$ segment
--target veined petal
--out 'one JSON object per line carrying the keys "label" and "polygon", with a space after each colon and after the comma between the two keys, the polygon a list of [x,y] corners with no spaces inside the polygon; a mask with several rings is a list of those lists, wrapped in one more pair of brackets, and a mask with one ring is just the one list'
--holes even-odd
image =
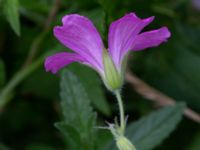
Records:
{"label": "veined petal", "polygon": [[69,64],[73,62],[83,62],[85,61],[84,58],[83,58],[77,54],[73,53],[62,52],[55,54],[46,58],[45,61],[45,69],[47,72],[50,71],[54,74],[58,72],[57,71]]}
{"label": "veined petal", "polygon": [[98,32],[91,21],[87,18],[76,14],[70,14],[72,15],[67,15],[62,18],[62,21],[63,25],[61,26],[56,26],[54,29],[54,34],[55,36],[62,44],[71,49],[81,56],[85,59],[86,59],[89,64],[98,70],[101,71],[103,70],[102,53],[102,51],[104,46],[102,42],[101,38]]}
{"label": "veined petal", "polygon": [[154,17],[150,17],[145,19],[141,19],[137,17],[134,13],[129,13],[131,14],[128,14],[114,22],[110,25],[108,38],[109,52],[115,64],[118,68],[120,68],[122,59],[124,56],[132,46],[136,36],[137,36],[138,32],[139,34],[143,28],[153,21]]}
{"label": "veined petal", "polygon": [[163,42],[167,41],[167,40],[171,35],[171,34],[167,27],[162,27],[162,28],[155,30],[150,31],[142,33],[137,36],[135,40],[132,48],[131,49],[131,50],[136,51],[145,49],[150,47],[154,47],[159,45]]}

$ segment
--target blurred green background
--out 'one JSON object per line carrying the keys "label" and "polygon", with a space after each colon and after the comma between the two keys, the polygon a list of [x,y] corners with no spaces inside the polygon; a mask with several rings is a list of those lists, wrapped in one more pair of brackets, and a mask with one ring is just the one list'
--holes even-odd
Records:
{"label": "blurred green background", "polygon": [[[73,13],[77,13],[89,17],[95,24],[102,36],[106,46],[108,29],[110,23],[120,17],[129,12],[134,12],[142,18],[152,16],[156,16],[155,21],[144,30],[148,30],[164,26],[168,26],[173,35],[168,42],[158,47],[135,53],[131,55],[128,67],[140,78],[155,88],[178,101],[184,102],[192,109],[200,114],[200,0],[94,0],[0,0],[0,88],[1,92],[0,99],[0,149],[5,150],[61,150],[66,148],[61,133],[54,127],[54,123],[61,120],[61,115],[59,91],[59,83],[60,79],[59,75],[53,75],[44,71],[43,62],[45,56],[58,51],[68,50],[54,38],[52,31],[53,26],[61,24],[61,17],[66,14]],[[88,68],[78,64],[72,64],[68,69],[76,74],[82,82],[89,96],[92,100],[92,105],[98,113],[98,124],[103,124],[105,120],[111,120],[118,112],[113,95],[106,91],[97,74]],[[199,124],[192,121],[184,117],[180,123],[172,134],[155,149],[158,150],[200,150],[200,131]],[[128,82],[123,89],[123,97],[125,101],[126,112],[130,117],[129,121],[136,120],[152,111],[156,109],[154,103],[145,99],[134,91]]]}

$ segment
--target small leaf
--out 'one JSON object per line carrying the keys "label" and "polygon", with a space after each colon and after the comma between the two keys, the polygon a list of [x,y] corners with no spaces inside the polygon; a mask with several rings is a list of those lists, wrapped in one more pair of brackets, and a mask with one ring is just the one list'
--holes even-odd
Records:
{"label": "small leaf", "polygon": [[19,4],[18,0],[3,0],[3,11],[7,19],[15,33],[19,36],[20,36],[20,28],[19,13]]}
{"label": "small leaf", "polygon": [[[154,148],[159,145],[162,141],[168,137],[169,135],[175,128],[181,119],[183,114],[184,106],[183,104],[178,104],[174,106],[168,106],[155,112],[154,112],[146,117],[143,118],[136,122],[131,123],[128,127],[126,131],[126,135],[131,142],[132,140],[132,142],[138,150],[150,150]],[[111,142],[107,148],[106,146],[106,150],[113,149],[114,146],[116,150],[115,144],[112,141],[112,145]]]}
{"label": "small leaf", "polygon": [[164,139],[168,137],[169,135],[175,128],[181,119],[184,108],[184,104],[178,104],[174,106],[169,106],[155,112],[146,117],[142,118],[142,119],[135,123],[130,124],[128,128],[127,129],[127,137],[133,142],[137,149],[142,150],[150,150],[154,148],[161,143]]}
{"label": "small leaf", "polygon": [[[58,128],[66,135],[72,138],[73,138],[75,132],[76,142],[80,137],[80,143],[81,149],[85,150],[89,150],[94,148],[95,138],[95,134],[96,130],[94,128],[96,119],[96,115],[92,110],[90,106],[90,102],[89,98],[86,93],[84,88],[80,82],[75,75],[65,70],[62,72],[61,87],[61,105],[63,113],[64,119],[64,121],[58,124],[57,125]],[[73,145],[70,146],[73,147]]]}

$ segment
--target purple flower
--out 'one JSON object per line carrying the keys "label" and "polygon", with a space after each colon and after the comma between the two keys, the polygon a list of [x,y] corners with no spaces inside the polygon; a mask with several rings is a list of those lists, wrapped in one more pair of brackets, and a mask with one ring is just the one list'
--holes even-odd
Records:
{"label": "purple flower", "polygon": [[[157,46],[166,41],[170,37],[170,33],[167,27],[163,27],[156,30],[149,31],[140,33],[144,28],[153,21],[154,17],[150,17],[145,19],[138,18],[134,13],[130,13],[115,21],[110,25],[108,37],[108,50],[105,49],[101,38],[97,30],[91,21],[87,18],[83,16],[76,14],[72,14],[64,16],[62,20],[63,25],[54,27],[54,34],[57,39],[65,46],[69,48],[74,51],[73,53],[67,52],[62,52],[46,58],[45,63],[45,67],[46,71],[50,71],[53,73],[55,73],[62,68],[67,65],[73,62],[79,62],[89,66],[97,71],[101,76],[104,80],[109,73],[110,72],[109,67],[112,71],[113,66],[114,72],[116,71],[118,75],[113,78],[118,78],[119,75],[120,79],[123,75],[123,62],[127,53],[131,51],[137,51],[142,50],[148,48]],[[104,59],[107,55],[109,60]]]}

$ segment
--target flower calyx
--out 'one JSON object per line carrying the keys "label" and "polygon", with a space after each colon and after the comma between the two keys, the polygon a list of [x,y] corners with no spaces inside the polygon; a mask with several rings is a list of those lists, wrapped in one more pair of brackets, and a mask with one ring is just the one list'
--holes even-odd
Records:
{"label": "flower calyx", "polygon": [[105,48],[103,51],[103,57],[104,73],[105,73],[103,79],[104,83],[109,90],[112,91],[119,90],[121,87],[123,83],[123,77],[119,71],[117,69],[114,63],[107,50]]}

